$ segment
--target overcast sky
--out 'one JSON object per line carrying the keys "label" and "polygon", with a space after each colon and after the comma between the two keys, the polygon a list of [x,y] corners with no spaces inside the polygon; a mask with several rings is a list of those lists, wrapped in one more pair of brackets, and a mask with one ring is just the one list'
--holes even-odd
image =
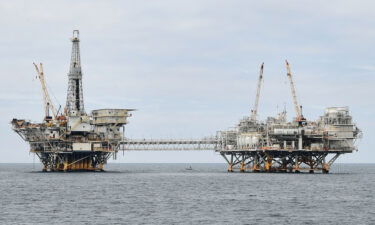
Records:
{"label": "overcast sky", "polygon": [[[47,81],[55,105],[65,105],[71,45],[70,38],[74,29],[80,29],[85,109],[89,111],[99,108],[137,108],[125,129],[129,138],[196,138],[213,135],[219,130],[235,126],[239,119],[248,114],[254,101],[256,82],[260,64],[265,63],[263,88],[261,92],[259,114],[261,119],[274,115],[286,105],[290,119],[294,114],[284,61],[289,60],[295,80],[299,102],[304,108],[304,115],[310,120],[316,120],[328,106],[349,106],[354,120],[363,131],[363,139],[358,141],[359,151],[342,157],[338,162],[375,162],[375,103],[375,26],[374,1],[303,1],[195,0],[179,1],[173,0],[155,1],[17,1],[0,1],[0,75],[0,127],[1,135],[0,162],[33,162],[33,156],[29,154],[29,145],[13,132],[9,123],[12,118],[24,118],[40,122],[43,117],[42,96],[32,63],[43,62]],[[224,162],[216,152],[126,152],[115,162]]]}

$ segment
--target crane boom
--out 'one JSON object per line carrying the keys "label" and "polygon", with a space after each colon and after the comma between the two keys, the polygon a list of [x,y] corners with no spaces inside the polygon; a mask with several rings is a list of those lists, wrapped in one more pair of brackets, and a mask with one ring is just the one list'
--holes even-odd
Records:
{"label": "crane boom", "polygon": [[251,119],[252,121],[256,121],[256,119],[258,108],[260,94],[261,86],[263,78],[263,73],[264,63],[262,63],[260,70],[258,81],[257,88],[256,97],[253,109],[251,112]]}
{"label": "crane boom", "polygon": [[287,60],[286,61],[287,75],[289,79],[292,95],[294,105],[296,114],[296,120],[299,121],[303,120],[303,118],[300,105],[298,104],[296,92],[295,86],[293,80],[291,71],[290,66]]}
{"label": "crane boom", "polygon": [[52,113],[53,114],[51,118],[56,119],[57,113],[55,108],[50,98],[47,88],[44,75],[42,63],[40,63],[39,67],[39,69],[37,64],[33,63],[37,72],[38,76],[37,76],[40,81],[43,95],[43,98],[45,110],[45,116],[46,118],[50,117],[49,112],[50,109]]}

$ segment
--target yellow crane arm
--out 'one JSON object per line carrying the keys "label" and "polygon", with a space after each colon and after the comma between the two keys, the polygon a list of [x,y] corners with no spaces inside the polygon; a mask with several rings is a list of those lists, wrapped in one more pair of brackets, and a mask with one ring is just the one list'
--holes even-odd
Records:
{"label": "yellow crane arm", "polygon": [[55,119],[57,115],[57,112],[50,98],[47,88],[44,74],[43,69],[42,63],[40,63],[39,67],[39,69],[37,64],[33,63],[37,72],[38,76],[37,76],[40,81],[43,95],[43,98],[45,110],[45,116],[48,117],[49,115],[49,110],[51,110],[53,119]]}

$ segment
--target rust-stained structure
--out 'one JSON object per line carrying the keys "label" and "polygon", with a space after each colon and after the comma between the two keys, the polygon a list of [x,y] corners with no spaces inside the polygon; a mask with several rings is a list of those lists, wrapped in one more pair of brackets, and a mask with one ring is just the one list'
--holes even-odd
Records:
{"label": "rust-stained structure", "polygon": [[122,140],[123,136],[124,127],[130,114],[131,109],[101,109],[92,111],[91,114],[87,114],[84,109],[82,81],[82,72],[79,45],[79,31],[74,30],[72,40],[72,51],[70,67],[68,75],[69,80],[66,106],[63,112],[56,112],[50,99],[46,88],[42,65],[38,68],[36,64],[38,75],[42,85],[46,114],[43,122],[39,123],[34,123],[21,119],[13,119],[11,123],[14,131],[18,133],[22,138],[30,144],[30,152],[35,153],[40,159],[44,166],[43,171],[101,171],[108,158],[116,154],[118,146],[118,142]]}
{"label": "rust-stained structure", "polygon": [[352,118],[349,113],[348,107],[331,107],[326,109],[324,115],[315,121],[306,121],[302,124],[295,120],[290,122],[286,121],[286,115],[285,111],[281,113],[276,117],[270,117],[264,122],[252,121],[248,118],[242,119],[235,130],[222,131],[218,133],[222,143],[220,153],[228,163],[228,171],[232,172],[236,170],[243,172],[245,171],[262,172],[294,172],[307,171],[312,173],[316,171],[320,171],[324,173],[328,173],[332,164],[341,154],[352,153],[356,148],[354,144],[355,139],[359,137],[360,131],[352,121]]}
{"label": "rust-stained structure", "polygon": [[[289,63],[286,61],[287,76],[289,80],[292,98],[295,110],[295,117],[293,121],[287,121],[285,110],[274,117],[268,117],[266,121],[259,121],[254,119],[254,115],[245,118],[241,120],[235,129],[227,131],[222,131],[217,134],[221,144],[218,150],[228,164],[228,171],[232,172],[237,169],[242,172],[246,171],[261,172],[299,172],[304,170],[312,173],[316,171],[320,171],[324,173],[328,173],[332,164],[341,154],[350,153],[357,149],[355,145],[355,140],[361,136],[361,132],[353,122],[348,107],[330,107],[326,109],[324,115],[315,121],[309,121],[302,115],[302,106],[298,104],[296,90]],[[260,84],[258,84],[256,99],[256,107],[259,100]],[[261,67],[260,80],[263,76],[263,63]]]}

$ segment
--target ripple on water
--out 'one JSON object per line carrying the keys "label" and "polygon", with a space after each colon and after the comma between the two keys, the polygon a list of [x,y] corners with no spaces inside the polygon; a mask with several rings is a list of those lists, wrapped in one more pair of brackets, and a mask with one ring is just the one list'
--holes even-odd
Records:
{"label": "ripple on water", "polygon": [[187,164],[109,164],[107,173],[37,173],[32,164],[0,164],[0,216],[2,224],[146,224],[303,224],[375,224],[375,215],[373,211],[375,207],[374,193],[375,177],[375,165],[356,165],[346,164],[340,165],[339,173],[325,174],[253,174],[225,173],[226,164],[194,164],[194,172],[186,171]]}

